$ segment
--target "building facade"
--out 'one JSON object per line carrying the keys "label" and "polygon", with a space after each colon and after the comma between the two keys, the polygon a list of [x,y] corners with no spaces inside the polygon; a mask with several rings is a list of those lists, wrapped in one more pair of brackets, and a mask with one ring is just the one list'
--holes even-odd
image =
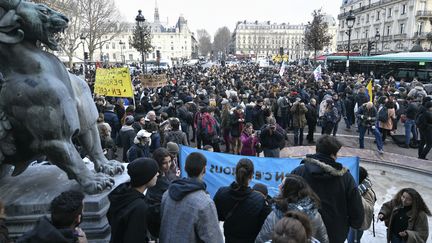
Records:
{"label": "building facade", "polygon": [[232,36],[232,46],[234,54],[242,56],[245,56],[261,58],[270,58],[279,53],[282,47],[284,54],[288,54],[290,60],[297,60],[305,57],[305,51],[303,41],[305,29],[305,25],[292,25],[284,23],[280,24],[270,23],[270,21],[264,22],[257,22],[259,21],[251,22],[244,21],[237,23]]}
{"label": "building facade", "polygon": [[432,0],[344,0],[340,9],[340,14],[338,15],[339,27],[337,37],[337,47],[338,51],[342,52],[347,50],[348,40],[346,18],[351,10],[356,19],[351,34],[351,51],[358,52],[364,55],[367,53],[367,45],[368,41],[375,42],[371,51],[372,54],[378,54],[408,51],[412,49],[416,43],[420,44],[424,50],[431,48],[425,36],[432,30],[431,26],[432,22]]}
{"label": "building facade", "polygon": [[[175,27],[165,27],[166,24],[160,21],[158,9],[156,5],[155,9],[153,22],[146,22],[151,30],[152,36],[152,42],[153,50],[147,54],[146,59],[148,61],[155,61],[157,49],[160,53],[162,60],[167,59],[177,63],[183,60],[187,60],[198,56],[198,43],[192,31],[188,28],[187,21],[183,16],[179,17]],[[136,50],[130,43],[133,35],[133,30],[137,23],[129,23],[126,31],[121,33],[111,40],[107,42],[94,52],[93,59],[95,61],[110,63],[127,63],[142,62],[141,53]],[[79,48],[76,53],[76,57],[82,60],[83,55]],[[112,35],[109,34],[101,38],[109,39]],[[86,46],[84,50],[89,50]]]}

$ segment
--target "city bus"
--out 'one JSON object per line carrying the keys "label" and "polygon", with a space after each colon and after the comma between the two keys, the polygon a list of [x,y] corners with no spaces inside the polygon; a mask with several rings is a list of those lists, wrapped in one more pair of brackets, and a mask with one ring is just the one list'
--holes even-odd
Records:
{"label": "city bus", "polygon": [[[404,52],[402,53],[397,53],[373,56],[350,56],[350,73],[354,74],[357,73],[363,73],[368,74],[373,72],[376,78],[383,76],[387,78],[392,76],[397,80],[405,79],[406,81],[410,81],[416,78],[420,81],[427,83],[432,82],[432,52]],[[335,72],[344,72],[346,69],[346,56],[327,56],[326,61],[327,70]]]}

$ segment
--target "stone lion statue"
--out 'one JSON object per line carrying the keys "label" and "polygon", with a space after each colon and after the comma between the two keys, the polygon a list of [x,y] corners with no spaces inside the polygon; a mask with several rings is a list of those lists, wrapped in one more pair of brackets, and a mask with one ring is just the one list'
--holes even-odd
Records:
{"label": "stone lion statue", "polygon": [[[0,0],[0,72],[2,76],[0,80],[0,171],[10,165],[14,166],[13,176],[18,175],[24,171],[32,161],[43,156],[67,173],[69,179],[75,179],[87,193],[94,194],[114,185],[113,175],[123,172],[123,167],[118,161],[108,161],[105,157],[102,150],[96,122],[98,115],[89,87],[83,80],[69,73],[56,56],[42,50],[36,46],[38,40],[52,49],[57,51],[58,45],[56,35],[68,26],[68,18],[56,11],[44,5],[21,0]],[[84,163],[74,145],[73,141],[77,141],[94,163],[95,172],[90,171]]]}

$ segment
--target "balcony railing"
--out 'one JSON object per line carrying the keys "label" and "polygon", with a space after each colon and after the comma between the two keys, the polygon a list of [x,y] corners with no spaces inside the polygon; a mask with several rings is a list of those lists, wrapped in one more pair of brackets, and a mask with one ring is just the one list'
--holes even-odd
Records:
{"label": "balcony railing", "polygon": [[394,35],[394,39],[406,39],[407,38],[407,34],[405,32],[404,34],[400,34]]}
{"label": "balcony railing", "polygon": [[420,10],[421,11],[417,11],[416,16],[417,17],[432,17],[432,11]]}

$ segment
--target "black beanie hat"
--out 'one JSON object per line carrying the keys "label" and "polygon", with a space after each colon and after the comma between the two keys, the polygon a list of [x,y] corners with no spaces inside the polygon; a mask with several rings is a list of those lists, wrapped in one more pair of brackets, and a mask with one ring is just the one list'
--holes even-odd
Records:
{"label": "black beanie hat", "polygon": [[149,158],[138,158],[133,161],[127,166],[128,172],[129,175],[131,179],[131,183],[132,187],[138,187],[146,184],[155,176],[159,169],[157,162],[153,159]]}

